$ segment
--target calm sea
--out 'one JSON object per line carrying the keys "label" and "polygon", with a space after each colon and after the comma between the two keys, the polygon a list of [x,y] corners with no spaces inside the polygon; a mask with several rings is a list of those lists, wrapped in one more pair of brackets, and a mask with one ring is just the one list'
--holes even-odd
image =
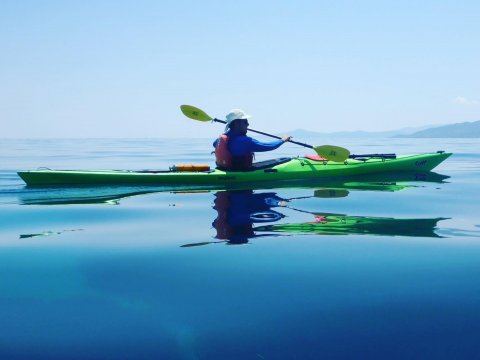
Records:
{"label": "calm sea", "polygon": [[[27,188],[16,174],[16,170],[44,167],[56,169],[165,169],[177,163],[212,163],[211,140],[162,139],[0,140],[0,359],[338,359],[479,359],[480,309],[480,139],[383,139],[334,141],[356,153],[388,153],[409,154],[441,150],[455,153],[432,174],[422,178],[376,179],[290,187],[234,191],[186,191],[156,187]],[[304,155],[304,149],[290,144],[258,158]],[[323,139],[300,139],[321,146]]]}

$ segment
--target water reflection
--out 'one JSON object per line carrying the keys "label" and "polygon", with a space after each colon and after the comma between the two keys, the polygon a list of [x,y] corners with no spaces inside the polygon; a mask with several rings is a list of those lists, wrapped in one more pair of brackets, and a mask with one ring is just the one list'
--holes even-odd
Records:
{"label": "water reflection", "polygon": [[[266,236],[286,236],[297,233],[338,235],[357,234],[397,236],[441,237],[434,232],[438,221],[445,218],[421,219],[402,219],[375,217],[352,216],[308,211],[290,206],[290,201],[308,198],[343,198],[348,196],[351,191],[385,191],[390,192],[404,190],[418,185],[411,182],[435,182],[440,183],[448,177],[433,172],[422,174],[415,174],[409,173],[374,176],[356,177],[354,181],[334,181],[327,183],[323,183],[324,187],[315,189],[312,195],[292,198],[285,198],[272,191],[266,192],[256,192],[252,189],[215,191],[213,209],[218,213],[212,224],[216,232],[215,241],[198,242],[185,244],[180,247],[190,247],[201,246],[216,243],[225,243],[229,245],[243,244],[248,243],[250,239]],[[312,221],[295,224],[282,222],[286,216],[282,213],[282,208],[312,215]],[[280,225],[271,223],[281,222]]]}
{"label": "water reflection", "polygon": [[70,205],[93,204],[99,204],[118,205],[122,199],[130,197],[152,193],[159,192],[158,188],[150,188],[128,187],[121,186],[119,187],[83,187],[73,188],[61,187],[36,189],[24,192],[19,195],[20,205]]}
{"label": "water reflection", "polygon": [[213,209],[217,210],[217,216],[212,224],[216,231],[216,238],[220,240],[226,240],[233,244],[239,244],[248,242],[248,239],[263,235],[256,235],[253,228],[253,224],[258,223],[274,222],[286,217],[281,213],[273,209],[277,207],[285,206],[286,201],[273,192],[261,193],[256,193],[252,190],[245,190],[243,191],[222,191],[215,193],[215,197]]}
{"label": "water reflection", "polygon": [[58,235],[68,232],[83,231],[83,229],[70,229],[72,230],[53,231],[45,231],[40,233],[26,234],[20,234],[19,237],[21,239],[26,239],[40,237],[50,236],[54,235]]}
{"label": "water reflection", "polygon": [[[442,237],[434,232],[438,222],[447,218],[406,219],[364,216],[351,216],[343,214],[337,214],[307,211],[287,205],[290,201],[298,198],[284,199],[274,192],[255,193],[252,189],[244,191],[223,191],[215,193],[214,208],[218,214],[212,224],[216,231],[215,238],[220,241],[186,244],[182,247],[195,246],[218,242],[225,242],[229,244],[246,244],[250,239],[263,236],[277,236],[285,234],[351,235],[349,234],[369,235],[424,237]],[[282,207],[288,209],[312,215],[311,221],[299,223],[284,223],[280,221],[286,217],[281,211]],[[328,194],[332,197],[343,197],[349,195],[346,190],[340,191],[333,189],[321,189],[315,191],[313,197],[320,195],[324,197]],[[264,225],[253,226],[260,223],[269,223]]]}
{"label": "water reflection", "polygon": [[258,227],[254,230],[258,232],[270,231],[268,232],[296,233],[327,235],[352,235],[350,234],[365,235],[399,236],[418,237],[442,237],[434,232],[438,222],[447,218],[406,219],[391,218],[383,217],[356,216],[350,216],[342,214],[316,213],[312,213],[316,219],[310,222],[298,223],[276,224]]}
{"label": "water reflection", "polygon": [[[287,236],[295,234],[336,235],[369,235],[423,237],[442,237],[435,232],[438,222],[445,219],[440,217],[425,219],[363,216],[325,212],[320,209],[302,209],[298,202],[292,201],[307,198],[346,198],[354,191],[396,192],[416,187],[423,186],[422,182],[441,183],[449,177],[430,172],[421,174],[411,173],[372,175],[344,180],[339,179],[328,181],[305,183],[281,183],[271,184],[271,190],[264,183],[256,187],[251,185],[247,188],[209,189],[174,189],[163,187],[114,186],[106,187],[51,188],[28,190],[20,194],[20,203],[24,205],[56,205],[119,204],[122,199],[135,196],[169,191],[174,193],[213,192],[213,208],[215,215],[212,225],[215,230],[214,240],[185,244],[181,247],[199,246],[213,243],[244,244],[255,238],[267,236]],[[277,189],[309,190],[309,196],[285,198],[280,195]],[[307,214],[307,220],[300,222],[286,222],[286,211]],[[45,233],[23,234],[22,238],[52,235]],[[318,207],[324,203],[319,200]]]}

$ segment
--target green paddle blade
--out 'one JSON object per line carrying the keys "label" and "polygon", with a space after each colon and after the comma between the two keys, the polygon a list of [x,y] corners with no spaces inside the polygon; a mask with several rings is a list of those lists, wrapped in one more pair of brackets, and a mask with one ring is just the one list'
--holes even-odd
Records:
{"label": "green paddle blade", "polygon": [[202,110],[193,106],[189,105],[181,105],[180,107],[183,114],[189,118],[200,121],[204,122],[213,120],[213,118],[211,117]]}
{"label": "green paddle blade", "polygon": [[314,146],[313,148],[316,152],[319,155],[331,161],[338,162],[342,162],[349,158],[350,152],[349,150],[341,147],[330,145],[323,145],[321,146]]}

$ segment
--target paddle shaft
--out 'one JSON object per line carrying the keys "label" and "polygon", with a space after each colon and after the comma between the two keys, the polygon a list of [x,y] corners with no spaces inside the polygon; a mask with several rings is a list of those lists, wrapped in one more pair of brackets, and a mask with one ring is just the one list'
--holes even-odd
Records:
{"label": "paddle shaft", "polygon": [[[259,131],[249,128],[248,127],[248,131],[271,137],[274,138],[283,140],[282,137],[274,135]],[[291,140],[288,140],[288,142],[305,147],[309,148],[314,149],[314,146],[308,144],[295,141]],[[226,121],[217,119],[216,118],[212,121],[221,123],[226,124]]]}

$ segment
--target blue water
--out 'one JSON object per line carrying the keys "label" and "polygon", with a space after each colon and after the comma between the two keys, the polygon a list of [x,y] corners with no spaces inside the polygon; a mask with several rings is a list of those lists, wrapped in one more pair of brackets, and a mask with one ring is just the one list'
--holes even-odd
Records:
{"label": "blue water", "polygon": [[[0,359],[142,359],[454,359],[479,358],[478,337],[480,330],[480,139],[401,139],[345,140],[338,142],[356,153],[393,152],[403,154],[444,150],[455,154],[427,177],[367,180],[238,191],[184,191],[163,187],[26,188],[15,171],[42,167],[69,169],[165,169],[179,162],[212,163],[210,140],[115,139],[57,140],[0,140]],[[257,158],[303,155],[304,150],[291,144]],[[321,145],[323,139],[302,139]]]}

